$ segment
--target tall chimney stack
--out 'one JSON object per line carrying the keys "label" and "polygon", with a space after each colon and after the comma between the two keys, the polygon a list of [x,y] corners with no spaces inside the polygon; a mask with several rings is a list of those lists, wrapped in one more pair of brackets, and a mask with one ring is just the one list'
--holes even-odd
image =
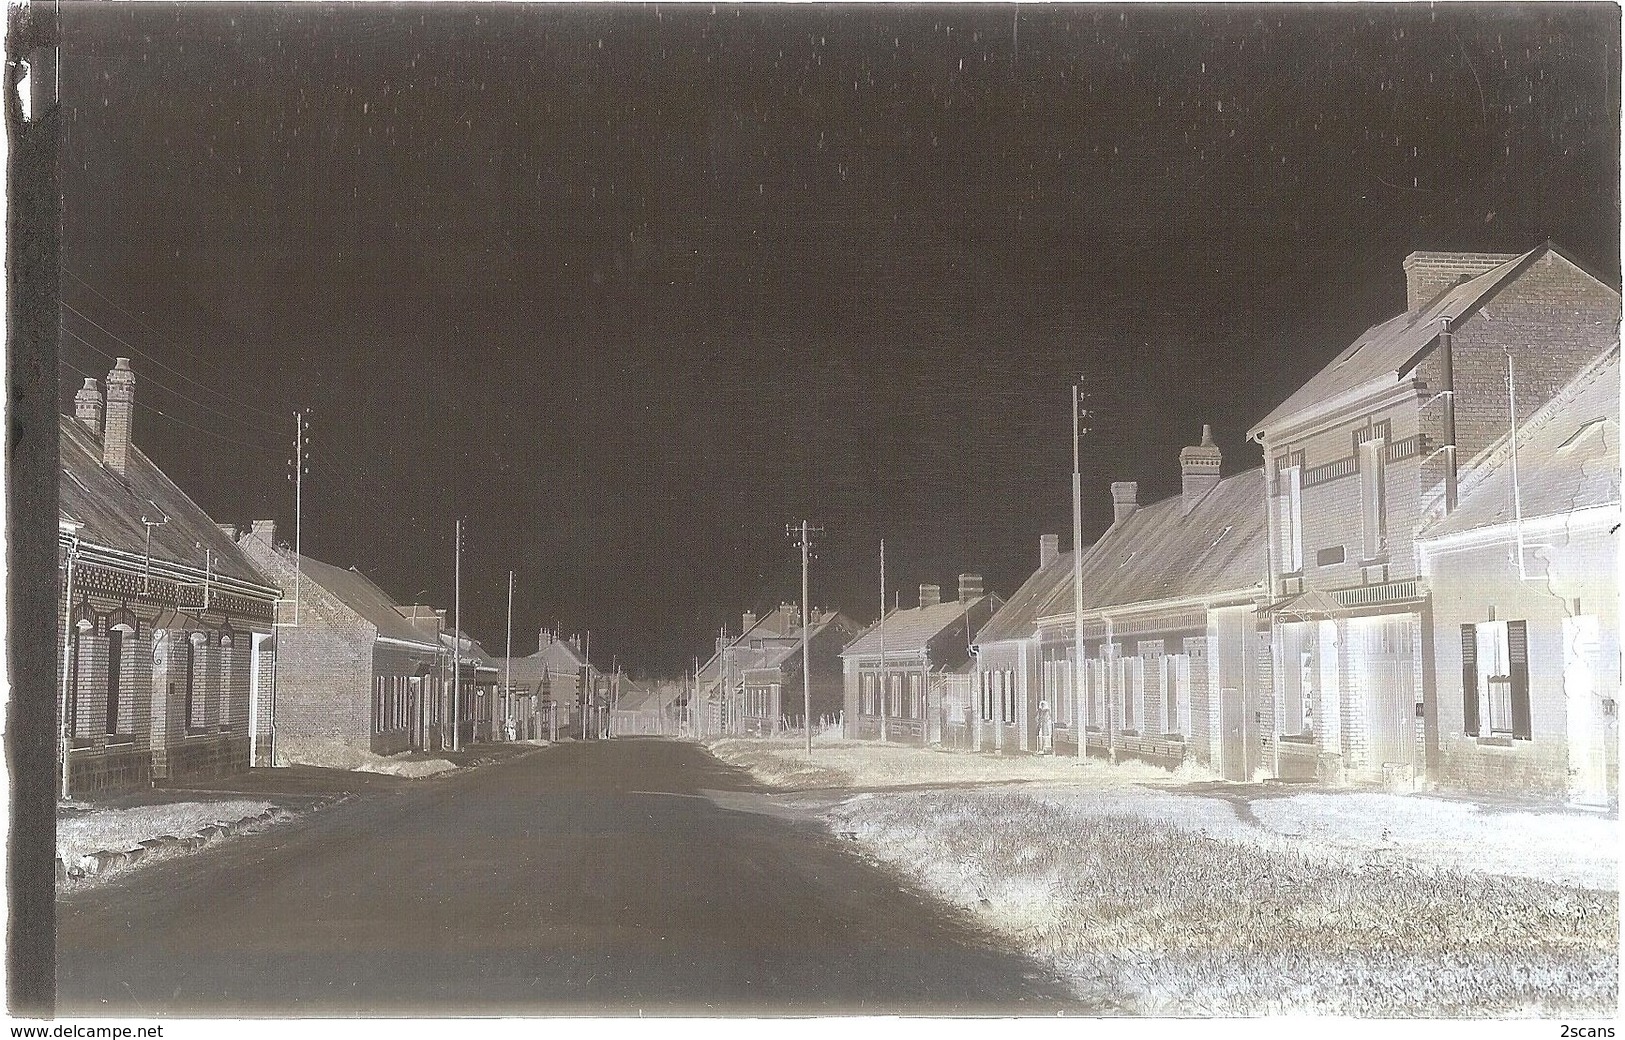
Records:
{"label": "tall chimney stack", "polygon": [[741,634],[748,633],[756,624],[758,619],[754,611],[744,611],[742,615]]}
{"label": "tall chimney stack", "polygon": [[1110,486],[1114,510],[1114,523],[1122,522],[1136,510],[1138,505],[1137,496],[1138,487],[1137,482],[1129,481],[1113,482]]}
{"label": "tall chimney stack", "polygon": [[1201,445],[1185,447],[1179,455],[1182,475],[1182,512],[1188,513],[1203,496],[1219,482],[1222,454],[1212,438],[1211,425],[1204,424]]}
{"label": "tall chimney stack", "polygon": [[959,602],[967,603],[983,595],[982,575],[971,573],[961,573],[959,577]]}
{"label": "tall chimney stack", "polygon": [[103,448],[103,463],[120,476],[125,475],[129,455],[133,417],[135,378],[128,358],[119,357],[107,378],[106,415]]}
{"label": "tall chimney stack", "polygon": [[1410,254],[1403,263],[1407,284],[1407,311],[1416,311],[1437,297],[1446,289],[1463,280],[1476,277],[1517,258],[1514,254],[1417,251]]}
{"label": "tall chimney stack", "polygon": [[923,583],[919,587],[919,607],[929,607],[938,605],[941,601],[941,587],[935,584]]}
{"label": "tall chimney stack", "polygon": [[1059,534],[1042,534],[1040,538],[1039,553],[1039,569],[1047,568],[1055,561],[1059,553]]}
{"label": "tall chimney stack", "polygon": [[75,395],[75,417],[97,438],[102,435],[103,412],[104,406],[97,379],[87,377],[83,386]]}

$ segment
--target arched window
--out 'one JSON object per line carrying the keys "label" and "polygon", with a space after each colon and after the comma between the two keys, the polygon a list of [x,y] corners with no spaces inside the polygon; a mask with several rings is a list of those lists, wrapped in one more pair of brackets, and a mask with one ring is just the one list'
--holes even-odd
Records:
{"label": "arched window", "polygon": [[82,657],[85,635],[93,631],[93,623],[87,619],[81,619],[71,626],[70,644],[65,665],[68,677],[66,697],[63,707],[64,719],[69,737],[77,736],[79,731],[79,691],[83,666]]}
{"label": "arched window", "polygon": [[205,724],[204,719],[205,698],[199,682],[199,672],[205,652],[207,637],[202,631],[189,634],[185,642],[185,712],[186,724],[189,731],[201,730]]}
{"label": "arched window", "polygon": [[121,693],[124,670],[124,652],[126,639],[133,639],[135,632],[130,625],[121,623],[113,626],[109,629],[106,689],[105,733],[110,736],[121,733],[120,713],[124,706]]}
{"label": "arched window", "polygon": [[219,642],[219,723],[222,728],[228,728],[231,722],[236,702],[234,687],[234,674],[233,639],[228,630],[222,633]]}

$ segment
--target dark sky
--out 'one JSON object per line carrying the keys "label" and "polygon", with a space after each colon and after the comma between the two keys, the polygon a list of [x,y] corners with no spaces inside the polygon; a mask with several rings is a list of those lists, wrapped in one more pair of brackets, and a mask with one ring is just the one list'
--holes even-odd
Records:
{"label": "dark sky", "polygon": [[130,353],[139,377],[136,441],[221,522],[273,516],[291,535],[293,410],[310,408],[312,470],[305,488],[305,551],[364,571],[400,597],[452,604],[452,521],[465,517],[464,626],[501,653],[507,569],[516,569],[515,645],[528,651],[542,622],[593,635],[595,658],[676,673],[742,610],[799,596],[799,559],[783,528],[804,515],[825,525],[812,600],[870,619],[878,612],[877,540],[885,536],[891,588],[982,572],[990,589],[1008,595],[1034,567],[1040,532],[1070,533],[1069,384],[1086,378],[1101,416],[1086,448],[1086,536],[1110,520],[1109,481],[1137,478],[1146,502],[1178,488],[1177,450],[1212,422],[1231,473],[1259,462],[1243,431],[1369,324],[1403,307],[1402,257],[1415,248],[1521,251],[1548,237],[1618,284],[1620,15],[1615,5],[1157,7],[200,5],[62,4],[66,109],[62,395]]}

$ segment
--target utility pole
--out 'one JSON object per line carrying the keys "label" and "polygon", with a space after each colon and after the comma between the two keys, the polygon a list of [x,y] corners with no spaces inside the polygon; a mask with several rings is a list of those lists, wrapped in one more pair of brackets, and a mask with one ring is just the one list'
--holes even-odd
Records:
{"label": "utility pole", "polygon": [[458,519],[455,526],[454,573],[454,618],[453,629],[454,677],[452,696],[452,717],[453,751],[460,751],[460,665],[461,651],[460,598],[460,558],[462,543],[462,521]]}
{"label": "utility pole", "polygon": [[504,661],[504,672],[503,701],[505,706],[512,695],[511,686],[512,621],[514,572],[511,568],[508,574],[507,622],[506,637],[506,649]]}
{"label": "utility pole", "polygon": [[302,511],[302,477],[306,471],[308,447],[307,420],[307,411],[301,410],[294,413],[296,427],[294,473],[296,495],[295,526],[295,538],[294,624],[298,625],[300,618],[300,591],[302,556],[301,545]]}
{"label": "utility pole", "polygon": [[823,526],[814,526],[804,519],[798,526],[793,525],[787,526],[787,535],[795,539],[801,551],[802,565],[802,650],[804,706],[804,720],[806,731],[806,752],[810,757],[812,750],[810,684],[810,647],[809,564],[812,537],[823,533]]}
{"label": "utility pole", "polygon": [[882,744],[888,740],[886,713],[887,709],[889,678],[886,669],[885,631],[886,603],[884,538],[880,541],[880,576],[881,610],[879,629],[880,662],[878,672],[879,683],[877,708],[880,718],[880,737]]}
{"label": "utility pole", "polygon": [[1087,756],[1086,698],[1083,687],[1085,671],[1083,625],[1081,485],[1081,459],[1080,438],[1088,430],[1081,422],[1089,414],[1081,408],[1079,386],[1075,383],[1072,388],[1073,450],[1072,494],[1073,498],[1073,556],[1072,573],[1074,589],[1074,724],[1077,737],[1077,755],[1080,760]]}

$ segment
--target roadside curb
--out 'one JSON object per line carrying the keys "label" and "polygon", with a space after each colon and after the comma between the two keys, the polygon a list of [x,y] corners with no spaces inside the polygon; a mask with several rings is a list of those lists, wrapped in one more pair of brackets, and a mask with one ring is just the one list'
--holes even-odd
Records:
{"label": "roadside curb", "polygon": [[[254,831],[293,819],[300,814],[281,807],[273,807],[258,814],[233,821],[210,824],[187,836],[167,835],[145,840],[127,848],[100,850],[77,857],[71,862],[59,855],[55,861],[55,877],[58,882],[103,876],[130,868],[146,859],[149,855],[175,850],[197,851],[220,839]],[[310,811],[317,811],[347,799],[342,797],[313,806]]]}

